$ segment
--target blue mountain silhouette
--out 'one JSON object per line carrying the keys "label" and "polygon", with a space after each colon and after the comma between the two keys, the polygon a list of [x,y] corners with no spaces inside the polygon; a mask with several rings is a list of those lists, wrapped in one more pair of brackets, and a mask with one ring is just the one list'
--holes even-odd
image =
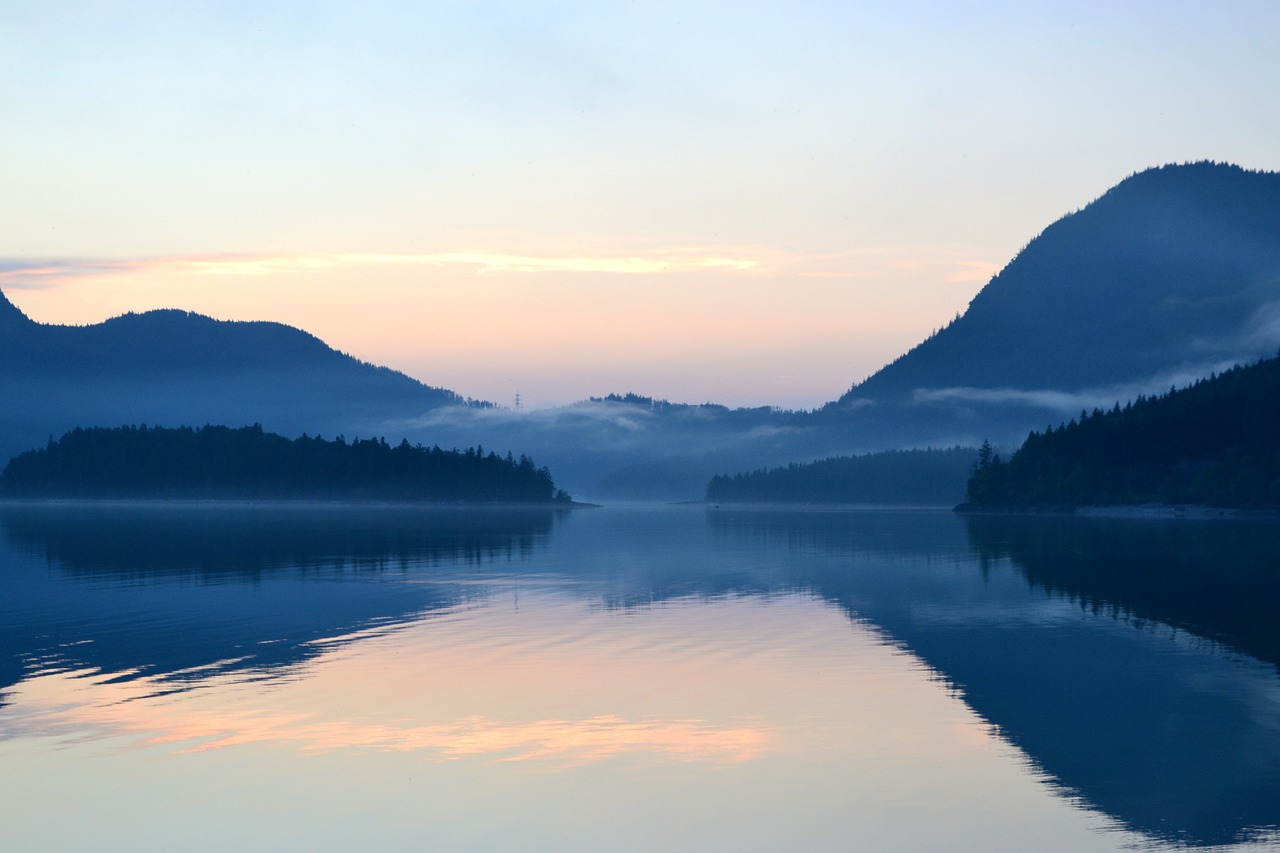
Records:
{"label": "blue mountain silhouette", "polygon": [[367,437],[389,418],[417,416],[436,407],[465,402],[453,392],[428,386],[398,372],[366,363],[333,349],[309,333],[278,323],[221,321],[186,311],[163,310],[123,315],[92,326],[64,326],[35,323],[0,293],[0,393],[7,403],[0,415],[0,453],[6,456],[39,444],[77,426],[113,426],[128,423],[163,425],[222,423],[235,425],[257,423],[282,434],[353,432],[364,426]]}

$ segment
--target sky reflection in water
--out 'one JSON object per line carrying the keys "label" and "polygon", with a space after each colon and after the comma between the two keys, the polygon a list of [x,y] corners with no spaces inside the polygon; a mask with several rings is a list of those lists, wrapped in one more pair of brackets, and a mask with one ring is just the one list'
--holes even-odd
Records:
{"label": "sky reflection in water", "polygon": [[[1266,627],[1246,615],[1233,623],[1223,605],[1174,607],[1170,587],[1197,587],[1201,563],[1184,559],[1153,604],[1071,568],[1133,551],[1162,554],[1170,534],[974,527],[943,513],[714,513],[690,508],[616,508],[569,515],[351,510],[68,508],[4,512],[0,757],[7,768],[0,839],[17,847],[152,847],[160,829],[189,848],[295,849],[362,846],[468,849],[1114,849],[1128,845],[1222,844],[1271,831],[1280,810],[1280,691]],[[1275,532],[1250,533],[1260,556],[1249,561],[1237,527],[1232,558],[1264,593],[1275,580],[1265,566]],[[70,804],[84,812],[82,821],[53,821]]]}

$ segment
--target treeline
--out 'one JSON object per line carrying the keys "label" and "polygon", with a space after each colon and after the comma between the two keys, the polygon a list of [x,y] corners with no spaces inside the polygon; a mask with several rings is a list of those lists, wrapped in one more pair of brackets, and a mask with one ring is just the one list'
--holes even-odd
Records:
{"label": "treeline", "polygon": [[1106,412],[1096,409],[1055,429],[1032,433],[1007,462],[984,446],[977,467],[968,483],[966,508],[1071,508],[1090,505],[1187,504],[1243,508],[1272,508],[1280,506],[1280,359],[1270,359],[1230,370],[1157,397],[1142,397]]}
{"label": "treeline", "polygon": [[759,469],[753,472],[713,477],[707,485],[705,497],[708,502],[737,503],[764,502],[800,503],[951,505],[963,494],[966,480],[973,468],[978,453],[973,448],[955,447],[948,449],[898,450],[854,456],[833,457],[805,464],[793,463],[785,467]]}
{"label": "treeline", "polygon": [[238,428],[208,425],[198,429],[133,426],[73,430],[47,446],[14,456],[0,475],[0,495],[29,497],[120,498],[218,498],[512,502],[569,503],[569,495],[555,487],[551,474],[526,457],[501,456],[478,447],[462,451],[410,445],[405,441],[394,447],[379,437],[348,442],[341,436],[332,441],[306,435],[293,440],[263,430],[260,425]]}

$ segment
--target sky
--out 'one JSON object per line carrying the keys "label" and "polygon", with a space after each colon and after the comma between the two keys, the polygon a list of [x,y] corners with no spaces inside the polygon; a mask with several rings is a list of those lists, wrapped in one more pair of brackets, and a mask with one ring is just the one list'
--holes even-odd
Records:
{"label": "sky", "polygon": [[129,311],[178,307],[225,319],[273,319],[307,330],[341,350],[473,398],[537,408],[626,391],[677,401],[810,408],[833,399],[948,321],[1036,233],[1132,173],[1154,165],[1207,159],[1279,171],[1280,4],[1265,2],[876,3],[80,2],[0,0],[0,289],[35,321],[89,324]]}

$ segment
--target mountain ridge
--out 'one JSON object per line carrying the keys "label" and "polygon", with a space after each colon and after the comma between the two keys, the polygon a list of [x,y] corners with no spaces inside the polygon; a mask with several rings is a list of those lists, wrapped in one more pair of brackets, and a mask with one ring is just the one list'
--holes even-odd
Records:
{"label": "mountain ridge", "polygon": [[576,494],[674,499],[698,497],[711,475],[883,450],[1018,443],[1032,430],[1063,421],[1082,410],[1157,392],[1274,352],[1280,344],[1280,174],[1205,162],[1162,166],[1136,173],[1041,231],[978,293],[961,316],[825,406],[810,413],[673,404],[627,395],[612,395],[553,410],[514,412],[491,406],[473,407],[456,394],[362,363],[291,327],[267,323],[230,323],[175,310],[123,316],[90,327],[56,327],[33,323],[6,300],[0,304],[0,393],[39,402],[0,412],[0,453],[27,449],[79,425],[257,423],[281,434],[377,435],[449,447],[475,445],[531,455],[550,466]]}
{"label": "mountain ridge", "polygon": [[74,428],[140,423],[173,426],[189,423],[261,423],[282,434],[360,432],[370,435],[390,419],[469,402],[450,390],[431,387],[397,371],[367,363],[332,348],[313,335],[285,324],[262,321],[224,321],[175,308],[129,313],[87,326],[66,326],[33,322],[0,292],[0,394],[13,403],[0,414],[0,454],[12,455]]}
{"label": "mountain ridge", "polygon": [[1084,207],[1055,221],[1029,242],[971,301],[967,310],[954,321],[843,394],[834,404],[846,407],[860,400],[909,399],[919,393],[949,389],[1079,390],[1139,382],[1178,369],[1201,374],[1273,351],[1280,333],[1280,174],[1203,161],[1198,163],[1159,166],[1133,174]]}
{"label": "mountain ridge", "polygon": [[16,332],[32,322],[19,308],[10,301],[4,293],[0,291],[0,333]]}

